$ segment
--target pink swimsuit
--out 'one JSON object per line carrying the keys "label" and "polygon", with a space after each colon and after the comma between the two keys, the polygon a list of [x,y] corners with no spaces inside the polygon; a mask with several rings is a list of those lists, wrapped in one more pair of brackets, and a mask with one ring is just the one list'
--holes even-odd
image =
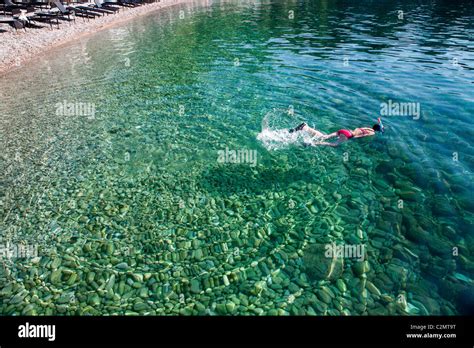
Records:
{"label": "pink swimsuit", "polygon": [[341,135],[341,134],[345,136],[349,139],[353,137],[354,136],[350,130],[342,129],[337,132],[337,135]]}

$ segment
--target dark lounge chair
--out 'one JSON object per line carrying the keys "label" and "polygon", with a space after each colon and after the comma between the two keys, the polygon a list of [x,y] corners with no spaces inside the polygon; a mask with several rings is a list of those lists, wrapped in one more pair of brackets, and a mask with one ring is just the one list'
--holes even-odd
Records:
{"label": "dark lounge chair", "polygon": [[28,5],[36,8],[43,9],[48,9],[50,7],[49,2],[50,1],[42,0],[44,1],[30,0]]}
{"label": "dark lounge chair", "polygon": [[37,22],[47,22],[49,23],[51,28],[52,28],[52,20],[47,18],[45,19],[40,18],[35,14],[36,10],[34,7],[27,7],[27,9],[26,10],[20,9],[14,9],[12,10],[12,14],[13,18],[21,22],[25,27],[26,31],[26,27],[39,28],[43,27],[37,24]]}
{"label": "dark lounge chair", "polygon": [[37,9],[35,7],[32,6],[28,7],[27,6],[26,15],[26,16],[28,20],[28,26],[31,27],[40,27],[35,23],[38,22],[46,22],[51,25],[49,26],[52,28],[53,21],[51,20],[41,20],[36,14]]}
{"label": "dark lounge chair", "polygon": [[96,13],[103,16],[106,14],[111,14],[115,12],[108,10],[95,7],[91,5],[89,6],[84,6],[80,5],[73,8],[78,9],[80,9],[86,11],[93,12],[91,13]]}
{"label": "dark lounge chair", "polygon": [[14,8],[16,9],[12,9],[12,15],[13,19],[20,21],[24,26],[26,32],[26,27],[30,18],[29,18],[22,13],[24,11],[26,14],[26,10],[25,10],[18,8]]}
{"label": "dark lounge chair", "polygon": [[117,12],[121,9],[120,8],[117,4],[116,6],[112,5],[105,5],[98,0],[94,0],[95,4],[95,7],[102,9],[105,9],[110,11]]}
{"label": "dark lounge chair", "polygon": [[22,4],[18,4],[14,3],[10,0],[4,0],[3,3],[2,5],[1,3],[1,8],[3,15],[10,15],[12,14],[12,10],[21,9],[26,9],[26,5]]}
{"label": "dark lounge chair", "polygon": [[127,0],[119,0],[115,1],[107,1],[102,4],[107,6],[114,5],[118,5],[124,7],[136,7],[140,5],[137,3],[131,2]]}
{"label": "dark lounge chair", "polygon": [[52,29],[52,24],[55,19],[57,25],[59,30],[59,19],[68,20],[68,21],[75,20],[74,16],[72,20],[70,15],[75,15],[74,11],[67,10],[59,1],[55,0],[54,2],[57,9],[53,9],[40,11],[36,12],[35,13],[36,18],[41,21],[49,21]]}
{"label": "dark lounge chair", "polygon": [[55,17],[56,16],[58,20],[61,19],[71,21],[71,20],[75,21],[75,17],[77,16],[89,19],[90,18],[94,18],[97,16],[101,16],[96,13],[92,13],[81,9],[77,9],[69,6],[67,7],[62,4],[59,0],[53,0],[54,7],[56,7],[56,9],[44,12],[38,12],[37,14],[45,16]]}
{"label": "dark lounge chair", "polygon": [[118,7],[108,6],[102,6],[102,5],[99,0],[95,0],[95,4],[89,4],[89,3],[82,5],[75,6],[75,8],[83,9],[83,10],[95,12],[102,14],[100,15],[110,14],[114,13],[120,9]]}
{"label": "dark lounge chair", "polygon": [[20,20],[14,19],[16,18],[3,16],[1,17],[0,18],[0,23],[8,24],[9,25],[15,29],[16,32],[19,29],[25,29],[26,32],[26,30],[25,26]]}
{"label": "dark lounge chair", "polygon": [[46,22],[50,24],[50,28],[52,29],[52,28],[54,21],[59,30],[59,17],[58,13],[40,12],[35,12],[35,21],[44,22]]}
{"label": "dark lounge chair", "polygon": [[[67,9],[74,11],[78,15],[85,18],[92,18],[99,17],[104,15],[104,13],[100,13],[97,11],[92,11],[92,8],[82,3],[84,2],[78,2],[67,6]],[[55,4],[57,2],[61,3],[60,2],[59,0],[55,0]],[[63,7],[65,6],[61,4]]]}
{"label": "dark lounge chair", "polygon": [[141,0],[118,0],[120,1],[127,2],[125,3],[131,4],[136,7],[139,6],[143,5],[145,3]]}

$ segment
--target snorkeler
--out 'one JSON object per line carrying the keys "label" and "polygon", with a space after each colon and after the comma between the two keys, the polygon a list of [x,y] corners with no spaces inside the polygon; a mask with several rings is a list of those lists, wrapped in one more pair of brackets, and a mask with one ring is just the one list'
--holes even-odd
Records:
{"label": "snorkeler", "polygon": [[[310,127],[305,123],[301,124],[295,128],[289,130],[290,134],[297,131],[304,131],[313,136],[313,138],[310,143],[305,143],[305,145],[310,146],[317,145],[328,146],[332,146],[334,147],[350,139],[354,138],[358,138],[375,135],[376,132],[384,132],[384,127],[381,122],[380,117],[378,120],[378,124],[374,124],[372,128],[365,127],[357,128],[353,130],[341,129],[336,132],[330,134],[326,134],[319,131]],[[335,137],[339,138],[334,142],[329,142],[323,141]]]}

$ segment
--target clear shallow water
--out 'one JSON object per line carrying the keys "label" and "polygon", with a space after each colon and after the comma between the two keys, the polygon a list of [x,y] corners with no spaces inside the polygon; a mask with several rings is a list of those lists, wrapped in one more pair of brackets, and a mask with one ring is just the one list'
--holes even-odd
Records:
{"label": "clear shallow water", "polygon": [[[101,32],[58,49],[0,79],[2,172],[1,213],[3,243],[35,245],[41,258],[5,260],[1,275],[2,314],[231,314],[270,315],[461,314],[472,301],[473,257],[472,146],[473,80],[473,9],[468,2],[379,2],[375,3],[310,1],[215,3],[212,7],[180,5]],[[387,132],[382,136],[349,142],[338,148],[304,148],[294,144],[275,151],[266,149],[258,139],[265,115],[271,114],[272,128],[286,128],[304,121],[325,132],[372,125],[380,113],[381,102],[419,102],[422,117],[384,116]],[[325,257],[322,248],[328,244],[365,245],[365,263],[349,257],[342,260]],[[238,156],[244,163],[220,163],[219,155],[226,151],[257,151],[257,165]],[[94,113],[63,114],[57,103],[91,103]],[[398,19],[398,10],[404,10],[404,20]]]}

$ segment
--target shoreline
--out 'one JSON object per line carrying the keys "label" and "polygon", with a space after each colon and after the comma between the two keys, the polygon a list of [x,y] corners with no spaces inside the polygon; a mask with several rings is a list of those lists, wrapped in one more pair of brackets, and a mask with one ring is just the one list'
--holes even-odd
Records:
{"label": "shoreline", "polygon": [[28,28],[26,32],[22,29],[16,31],[12,29],[8,32],[4,32],[0,33],[0,77],[13,70],[22,66],[38,55],[45,53],[52,49],[68,43],[73,40],[80,38],[128,21],[146,14],[168,7],[175,5],[196,2],[192,0],[161,0],[160,2],[145,4],[134,8],[120,7],[120,13],[107,15],[86,21],[80,17],[76,17],[76,22],[60,21],[59,29],[53,26],[52,30],[46,24],[42,29]]}

